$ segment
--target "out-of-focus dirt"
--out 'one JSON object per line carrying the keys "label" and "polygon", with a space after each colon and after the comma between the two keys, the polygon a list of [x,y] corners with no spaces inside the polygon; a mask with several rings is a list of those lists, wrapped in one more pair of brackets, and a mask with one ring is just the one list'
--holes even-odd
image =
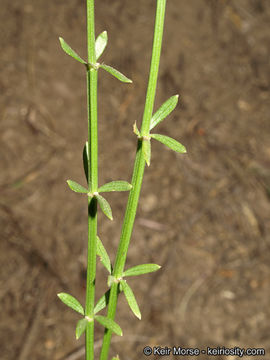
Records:
{"label": "out-of-focus dirt", "polygon": [[[163,267],[157,273],[130,280],[142,312],[142,321],[137,321],[121,296],[116,317],[124,332],[124,338],[113,337],[112,355],[119,353],[121,360],[143,359],[142,349],[147,345],[194,347],[264,347],[269,354],[270,316],[270,267],[269,263],[270,229],[270,139],[269,104],[270,2],[266,0],[169,0],[168,4],[156,108],[173,94],[180,93],[179,105],[172,115],[159,126],[158,132],[174,137],[187,147],[188,155],[178,155],[153,140],[151,167],[146,169],[141,198],[128,258],[127,266],[154,261]],[[1,67],[0,72],[0,135],[1,139],[0,208],[1,236],[0,249],[0,299],[1,303],[0,354],[2,360],[49,360],[71,359],[68,354],[82,348],[84,340],[76,341],[74,334],[77,315],[63,305],[55,295],[61,291],[70,292],[84,303],[87,235],[87,215],[85,198],[68,190],[66,179],[84,182],[81,154],[87,134],[85,82],[85,69],[62,52],[57,38],[61,36],[82,55],[86,55],[85,1],[2,0],[0,18]],[[132,123],[141,121],[150,59],[154,19],[155,1],[96,0],[96,32],[108,31],[109,43],[102,59],[133,79],[133,85],[122,84],[101,70],[99,80],[99,184],[118,179],[130,180],[136,146],[136,138],[132,131]],[[99,215],[99,234],[113,260],[117,246],[127,197],[124,193],[108,195],[114,214],[113,223]],[[106,272],[98,265],[97,297],[106,290]],[[97,326],[97,355],[103,330]],[[218,359],[237,359],[219,355]],[[73,359],[84,359],[76,353]]]}

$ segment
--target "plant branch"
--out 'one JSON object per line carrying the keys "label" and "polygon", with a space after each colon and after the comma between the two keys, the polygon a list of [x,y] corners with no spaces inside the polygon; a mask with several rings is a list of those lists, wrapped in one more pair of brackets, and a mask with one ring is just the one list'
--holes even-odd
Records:
{"label": "plant branch", "polygon": [[[132,180],[132,188],[129,195],[127,206],[122,229],[120,241],[117,252],[113,274],[115,278],[121,277],[125,266],[126,258],[134,223],[144,173],[145,161],[142,149],[142,142],[145,140],[138,139],[137,149]],[[149,132],[151,118],[153,110],[159,66],[162,41],[166,4],[166,0],[157,0],[155,28],[152,57],[150,71],[145,107],[141,131],[142,136],[148,136]],[[108,318],[114,319],[116,310],[119,283],[113,283],[111,287],[108,309]],[[106,330],[105,331],[100,357],[101,360],[107,360],[110,344],[112,331]]]}
{"label": "plant branch", "polygon": [[[88,164],[88,183],[89,191],[94,192],[98,190],[98,145],[97,122],[97,70],[92,67],[87,67],[87,98],[88,120],[88,151],[89,155]],[[94,314],[95,288],[96,266],[96,247],[97,225],[97,202],[95,198],[88,197],[88,244],[87,267],[86,303],[85,310],[85,315],[93,320]],[[94,0],[87,0],[87,33],[88,55],[88,63],[96,63],[95,44],[95,32],[94,9]],[[87,323],[86,332],[86,341],[85,345],[86,353],[86,360],[94,360],[94,321],[92,321]]]}

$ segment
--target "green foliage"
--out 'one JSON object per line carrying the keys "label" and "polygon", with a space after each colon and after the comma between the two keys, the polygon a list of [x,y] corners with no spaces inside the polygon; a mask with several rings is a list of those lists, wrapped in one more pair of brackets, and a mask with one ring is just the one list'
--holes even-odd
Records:
{"label": "green foliage", "polygon": [[108,304],[109,300],[110,290],[111,289],[107,290],[105,294],[100,298],[95,306],[94,310],[94,314],[98,313],[100,311],[105,308]]}
{"label": "green foliage", "polygon": [[174,139],[164,135],[156,134],[151,134],[151,138],[157,140],[165,145],[171,149],[179,153],[186,153],[186,149],[184,146]]}
{"label": "green foliage", "polygon": [[106,192],[123,191],[129,191],[132,187],[132,185],[125,181],[113,181],[101,186],[98,190],[98,192]]}
{"label": "green foliage", "polygon": [[123,273],[123,277],[134,276],[140,275],[148,273],[154,272],[161,268],[162,267],[156,264],[141,264],[128,269]]}
{"label": "green foliage", "polygon": [[122,330],[118,324],[110,318],[99,315],[95,315],[95,320],[97,320],[101,325],[110,330],[116,334],[120,336],[122,336]]}
{"label": "green foliage", "polygon": [[83,161],[84,171],[87,183],[88,183],[88,163],[89,159],[88,148],[88,142],[86,142],[86,143],[83,150]]}
{"label": "green foliage", "polygon": [[62,48],[68,55],[72,57],[79,62],[83,64],[87,64],[86,63],[72,48],[67,44],[63,38],[59,37],[59,40]]}
{"label": "green foliage", "polygon": [[87,193],[90,191],[84,187],[76,182],[71,180],[67,180],[68,185],[72,191],[73,191],[77,193]]}
{"label": "green foliage", "polygon": [[84,310],[82,306],[78,300],[72,296],[66,293],[59,293],[57,295],[62,302],[66,305],[82,315],[84,315]]}
{"label": "green foliage", "polygon": [[111,275],[112,266],[111,265],[110,259],[107,252],[102,243],[99,237],[97,235],[97,255],[99,256],[101,261],[104,266],[108,271]]}
{"label": "green foliage", "polygon": [[151,144],[150,139],[146,139],[144,138],[142,142],[142,148],[144,159],[148,166],[150,166],[151,156]]}
{"label": "green foliage", "polygon": [[[86,303],[85,308],[71,295],[64,293],[57,294],[66,305],[85,317],[77,322],[76,335],[77,340],[86,330],[86,360],[92,360],[94,356],[94,319],[107,329],[104,333],[104,340],[101,351],[100,360],[107,360],[112,332],[122,336],[122,331],[120,327],[114,320],[118,294],[122,290],[129,306],[137,318],[141,319],[141,313],[133,292],[123,277],[134,276],[157,271],[161,266],[154,264],[143,264],[132,267],[124,271],[127,253],[135,219],[146,162],[149,167],[151,159],[151,138],[161,142],[171,149],[180,153],[186,153],[185,147],[175,140],[167,136],[156,134],[149,134],[151,130],[168,116],[176,107],[178,100],[178,95],[173,96],[163,103],[161,107],[153,114],[154,102],[158,75],[166,4],[166,0],[157,0],[156,20],[151,65],[143,119],[140,132],[135,122],[133,129],[138,138],[136,157],[131,185],[125,181],[113,181],[98,187],[98,143],[97,98],[98,68],[103,69],[121,81],[127,83],[133,82],[116,69],[103,63],[99,65],[97,61],[103,53],[107,45],[108,39],[106,30],[95,39],[94,0],[86,0],[87,6],[87,27],[88,59],[86,63],[63,39],[59,38],[61,46],[66,53],[85,66],[87,73],[88,142],[84,145],[83,156],[83,163],[87,184],[87,188],[71,180],[67,181],[70,188],[75,192],[87,194],[88,206],[88,239]],[[112,220],[112,211],[108,201],[100,194],[101,192],[129,191],[129,197],[114,266],[113,268],[107,252],[97,234],[97,202],[105,215]],[[109,273],[108,280],[108,286],[110,287],[95,305],[96,267],[97,256],[99,256],[103,265]],[[108,313],[107,317],[95,314],[108,306]],[[111,360],[120,360],[118,356]]]}
{"label": "green foliage", "polygon": [[135,123],[133,125],[133,132],[138,136],[136,137],[141,137],[140,131],[138,130],[137,125],[135,120]]}
{"label": "green foliage", "polygon": [[120,72],[112,67],[104,64],[101,64],[100,67],[115,77],[122,82],[127,83],[132,83],[132,80],[131,80],[124,75]]}
{"label": "green foliage", "polygon": [[110,206],[107,200],[99,194],[96,194],[95,196],[97,199],[101,209],[106,216],[111,220],[113,220],[111,207]]}
{"label": "green foliage", "polygon": [[77,322],[76,329],[76,339],[78,340],[80,337],[85,331],[87,326],[88,320],[84,318],[85,319],[82,319]]}
{"label": "green foliage", "polygon": [[141,313],[138,305],[133,292],[132,290],[125,280],[121,280],[120,283],[125,296],[130,308],[137,318],[141,319]]}
{"label": "green foliage", "polygon": [[151,130],[158,124],[168,116],[175,108],[178,102],[179,96],[180,95],[175,95],[170,98],[165,102],[162,105],[159,109],[153,116],[151,119],[150,124],[150,130]]}
{"label": "green foliage", "polygon": [[107,33],[107,31],[103,31],[97,38],[95,44],[96,60],[98,60],[100,56],[101,56],[105,49],[107,45],[108,38]]}

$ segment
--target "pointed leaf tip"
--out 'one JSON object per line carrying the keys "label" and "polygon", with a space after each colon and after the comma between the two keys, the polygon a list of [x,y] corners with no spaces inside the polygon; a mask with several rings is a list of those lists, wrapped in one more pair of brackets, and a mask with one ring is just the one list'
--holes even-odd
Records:
{"label": "pointed leaf tip", "polygon": [[97,38],[95,44],[96,60],[98,60],[100,56],[101,56],[105,49],[107,45],[108,39],[107,31],[103,31]]}
{"label": "pointed leaf tip", "polygon": [[121,280],[120,283],[125,296],[128,303],[131,309],[135,316],[141,320],[141,313],[138,305],[134,294],[132,290],[125,280]]}
{"label": "pointed leaf tip", "polygon": [[158,141],[162,143],[171,149],[179,153],[185,153],[187,152],[185,146],[180,143],[174,139],[170,137],[164,135],[156,134],[151,134],[151,137]]}
{"label": "pointed leaf tip", "polygon": [[154,272],[160,269],[162,267],[156,264],[142,264],[130,268],[125,271],[124,270],[123,277],[128,276],[135,276],[149,273]]}
{"label": "pointed leaf tip", "polygon": [[68,55],[72,57],[79,62],[83,64],[86,64],[86,62],[71,48],[65,41],[62,37],[59,37],[59,40],[62,48]]}
{"label": "pointed leaf tip", "polygon": [[77,193],[87,193],[90,191],[84,187],[76,182],[71,180],[67,180],[68,185],[72,191],[73,191]]}
{"label": "pointed leaf tip", "polygon": [[106,216],[111,220],[113,220],[112,211],[110,206],[108,202],[105,198],[98,194],[96,194],[95,197],[96,197],[101,209]]}
{"label": "pointed leaf tip", "polygon": [[86,142],[83,149],[83,161],[84,171],[87,183],[88,183],[88,166],[89,156],[88,149],[89,151],[88,146],[88,141],[86,141]]}
{"label": "pointed leaf tip", "polygon": [[150,166],[151,156],[151,143],[149,138],[149,140],[147,139],[143,139],[142,144],[142,149],[144,158],[148,166]]}
{"label": "pointed leaf tip", "polygon": [[85,319],[82,319],[77,322],[76,329],[76,339],[77,341],[80,337],[85,331],[87,326],[88,320],[84,318]]}
{"label": "pointed leaf tip", "polygon": [[136,121],[135,122],[133,125],[133,131],[138,137],[142,136],[140,134],[140,132],[137,126]]}
{"label": "pointed leaf tip", "polygon": [[175,108],[178,102],[179,96],[180,95],[175,95],[171,97],[161,105],[161,106],[152,117],[150,123],[150,130],[151,130],[158,124],[166,118]]}
{"label": "pointed leaf tip", "polygon": [[132,80],[131,80],[124,75],[120,72],[112,67],[105,64],[101,64],[100,67],[104,69],[104,70],[108,72],[122,82],[128,83],[132,83]]}
{"label": "pointed leaf tip", "polygon": [[121,327],[114,321],[111,319],[110,318],[99,315],[96,315],[95,318],[100,324],[109,330],[110,330],[116,334],[120,336],[122,336],[123,335]]}
{"label": "pointed leaf tip", "polygon": [[97,255],[99,256],[101,261],[104,266],[108,271],[111,275],[111,268],[112,268],[109,256],[99,237],[97,235]]}
{"label": "pointed leaf tip", "polygon": [[105,308],[108,304],[109,302],[110,290],[111,289],[107,290],[105,294],[99,299],[94,308],[94,314],[98,313],[100,311]]}
{"label": "pointed leaf tip", "polygon": [[82,306],[78,300],[72,296],[66,293],[58,293],[57,295],[62,302],[66,305],[82,315],[84,315],[84,310]]}

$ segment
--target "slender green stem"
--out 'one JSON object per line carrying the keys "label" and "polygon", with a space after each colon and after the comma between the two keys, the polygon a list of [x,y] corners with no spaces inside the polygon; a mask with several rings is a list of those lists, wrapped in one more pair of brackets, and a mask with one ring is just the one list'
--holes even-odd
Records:
{"label": "slender green stem", "polygon": [[[132,189],[130,192],[123,224],[119,246],[117,252],[114,268],[113,275],[117,278],[121,277],[124,269],[127,253],[135,219],[144,172],[145,162],[142,150],[142,140],[139,138],[137,149],[133,174],[132,179]],[[166,5],[166,0],[157,0],[155,28],[152,57],[150,71],[147,93],[141,132],[142,136],[147,136],[149,132],[150,122],[152,115],[154,103],[160,58],[161,49]],[[107,316],[112,319],[114,319],[117,304],[118,284],[114,282],[111,288]],[[107,360],[112,332],[106,329],[104,336],[100,357],[101,360]]]}
{"label": "slender green stem", "polygon": [[[98,190],[98,144],[97,121],[97,70],[87,67],[87,98],[88,120],[88,151],[89,155],[88,168],[88,183],[89,189],[92,193]],[[85,315],[92,319],[94,318],[95,285],[96,269],[96,247],[97,225],[97,202],[95,198],[88,198],[88,245],[87,268],[86,304],[85,309]],[[95,46],[95,33],[94,10],[94,0],[87,0],[87,32],[88,54],[88,63],[96,63]],[[88,322],[86,330],[86,340],[85,344],[86,354],[86,360],[94,360],[94,320],[89,322]]]}
{"label": "slender green stem", "polygon": [[156,18],[155,25],[153,46],[152,55],[149,79],[145,107],[142,124],[141,131],[142,136],[147,136],[149,132],[150,125],[150,121],[152,116],[155,97],[157,80],[159,68],[161,50],[163,34],[166,4],[166,0],[157,0]]}
{"label": "slender green stem", "polygon": [[88,62],[94,64],[96,63],[95,44],[95,19],[94,14],[95,0],[87,0],[87,33],[88,53]]}

